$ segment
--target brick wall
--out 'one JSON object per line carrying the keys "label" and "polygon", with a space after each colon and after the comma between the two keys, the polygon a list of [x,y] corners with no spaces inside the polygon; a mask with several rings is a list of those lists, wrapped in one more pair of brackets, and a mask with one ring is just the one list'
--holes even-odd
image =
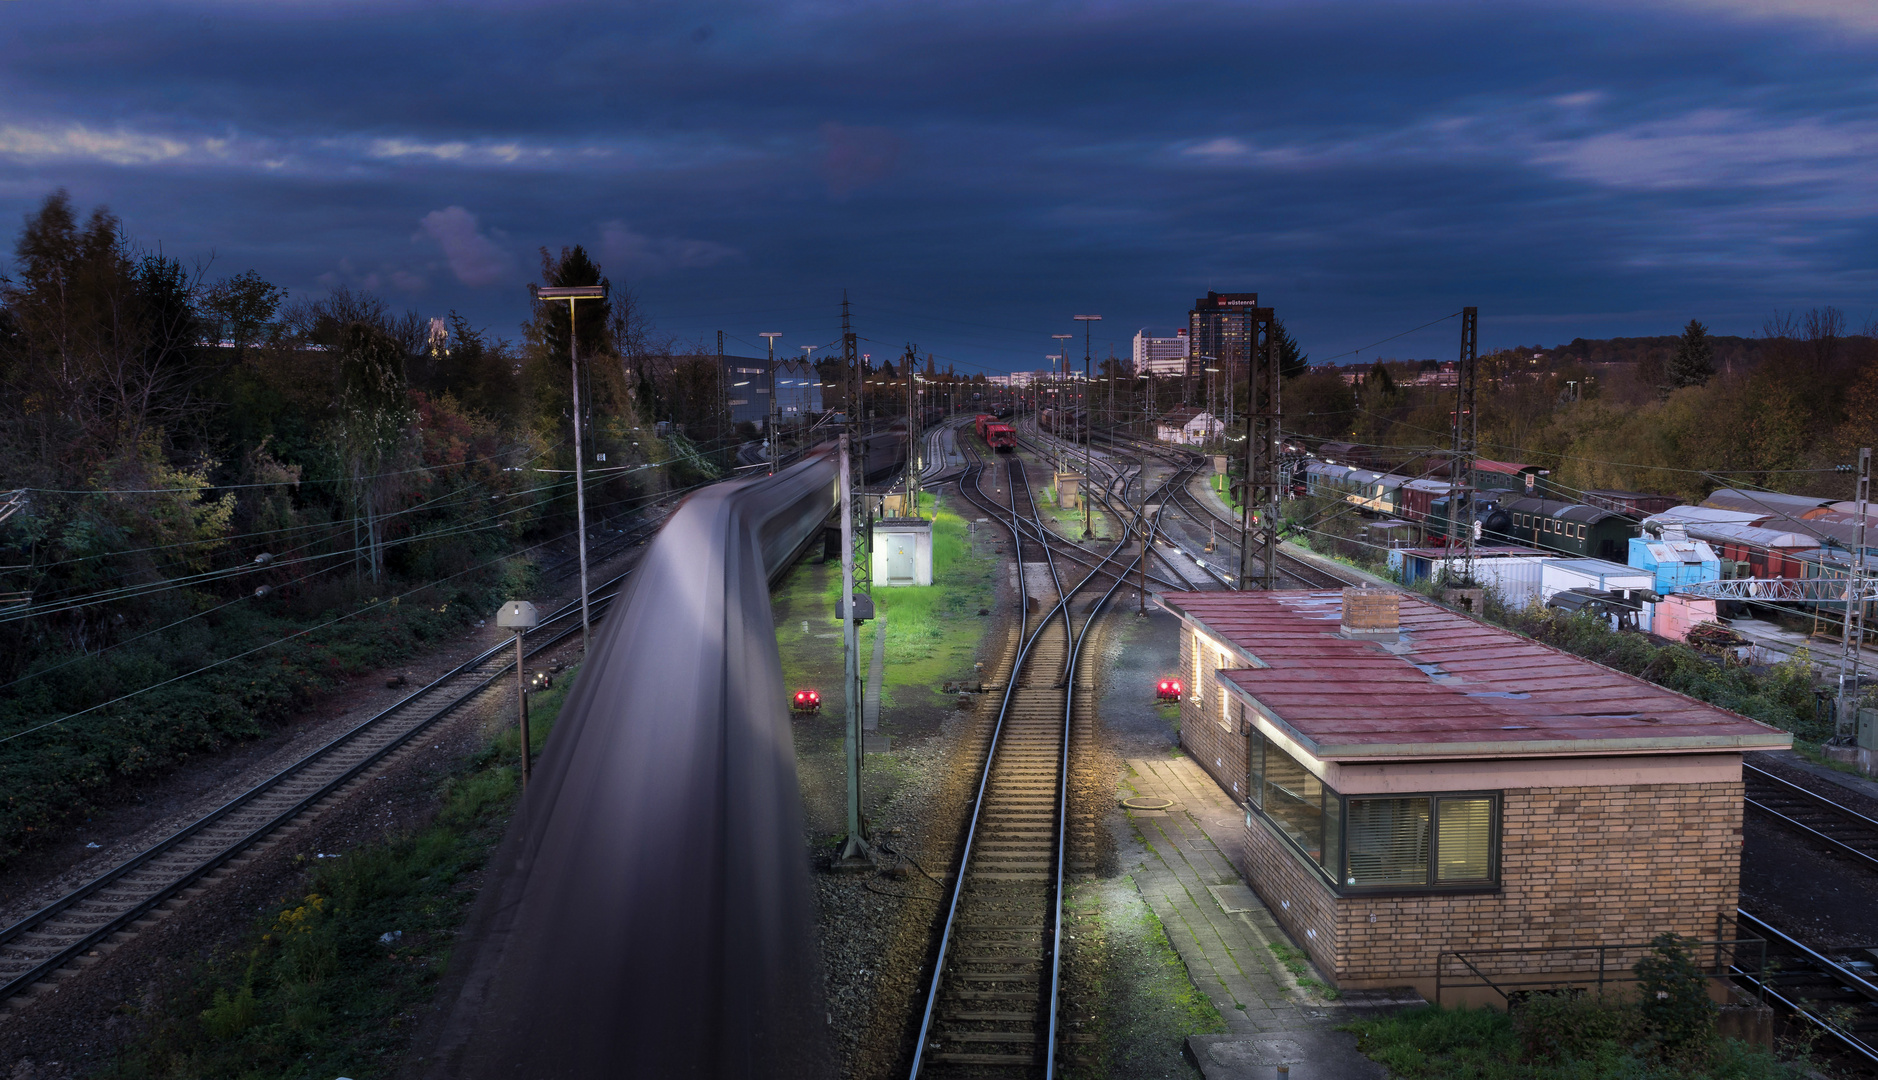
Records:
{"label": "brick wall", "polygon": [[1181,701],[1180,744],[1213,777],[1223,791],[1243,805],[1248,750],[1240,704],[1236,699],[1231,702],[1232,725],[1230,731],[1219,723],[1222,692],[1216,675],[1218,656],[1203,646],[1200,676],[1196,681],[1194,659],[1195,636],[1191,628],[1183,626],[1180,646],[1181,678],[1188,691]]}
{"label": "brick wall", "polygon": [[[1431,995],[1438,953],[1456,950],[1641,942],[1667,930],[1702,939],[1715,937],[1719,912],[1732,916],[1737,900],[1743,803],[1740,781],[1695,784],[1517,789],[1504,792],[1500,892],[1496,893],[1338,898],[1256,819],[1237,862],[1273,914],[1328,977],[1345,988],[1416,985]],[[1590,955],[1560,953],[1531,963],[1539,969],[1585,971]],[[1635,957],[1625,957],[1615,964],[1625,969]]]}
{"label": "brick wall", "polygon": [[1302,859],[1255,815],[1244,845],[1238,852],[1230,853],[1239,870],[1289,936],[1308,953],[1317,970],[1334,983],[1338,980],[1337,934],[1339,929],[1338,900],[1318,875],[1303,864]]}

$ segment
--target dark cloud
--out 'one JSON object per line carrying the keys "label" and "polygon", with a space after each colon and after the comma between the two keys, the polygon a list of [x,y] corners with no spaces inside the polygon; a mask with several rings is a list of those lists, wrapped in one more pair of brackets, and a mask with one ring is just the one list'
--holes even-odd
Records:
{"label": "dark cloud", "polygon": [[[135,235],[173,251],[215,253],[218,273],[252,268],[298,291],[337,282],[374,287],[434,314],[452,305],[504,332],[523,318],[532,250],[581,242],[640,291],[662,326],[697,338],[783,329],[787,345],[832,342],[843,287],[874,353],[895,353],[908,340],[972,365],[1034,366],[1072,313],[1103,312],[1102,336],[1120,346],[1139,325],[1173,326],[1205,289],[1255,289],[1275,304],[1314,356],[1333,355],[1476,303],[1488,344],[1671,330],[1694,315],[1723,331],[1752,331],[1770,307],[1836,302],[1861,322],[1873,313],[1878,131],[1878,10],[1854,0],[1666,0],[1660,4],[1342,0],[1245,3],[751,3],[240,5],[221,3],[0,4],[0,212],[15,222],[54,186],[117,209]],[[1409,356],[1452,352],[1446,326],[1389,345]]]}

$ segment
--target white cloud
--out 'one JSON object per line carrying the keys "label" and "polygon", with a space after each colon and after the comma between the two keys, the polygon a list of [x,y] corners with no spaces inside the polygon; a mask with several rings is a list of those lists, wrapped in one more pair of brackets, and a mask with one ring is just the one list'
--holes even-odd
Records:
{"label": "white cloud", "polygon": [[604,264],[644,275],[653,275],[673,270],[706,268],[723,262],[743,258],[743,253],[737,249],[714,241],[673,237],[651,237],[632,229],[623,222],[616,220],[602,224],[600,250]]}
{"label": "white cloud", "polygon": [[461,141],[428,142],[402,138],[378,138],[370,141],[366,149],[367,156],[384,160],[425,159],[441,163],[475,165],[480,164],[532,164],[553,162],[564,156],[562,152],[553,148],[529,147],[516,142],[476,143]]}
{"label": "white cloud", "polygon": [[36,129],[14,125],[0,126],[0,154],[32,161],[98,161],[121,165],[146,164],[196,156],[220,157],[226,150],[226,140],[208,140],[195,143],[173,138],[121,130],[105,132],[79,124],[69,124],[62,127]]}
{"label": "white cloud", "polygon": [[1707,11],[1715,11],[1745,19],[1761,21],[1774,21],[1789,25],[1796,20],[1805,20],[1848,31],[1878,34],[1878,5],[1869,0],[1674,0],[1679,6]]}
{"label": "white cloud", "polygon": [[451,206],[428,214],[420,221],[423,231],[441,247],[452,272],[461,283],[473,287],[481,287],[495,283],[508,271],[509,258],[493,241],[480,230],[476,217],[461,206]]}
{"label": "white cloud", "polygon": [[1735,110],[1699,110],[1687,114],[1571,139],[1541,141],[1531,147],[1531,161],[1565,175],[1613,187],[1643,190],[1782,186],[1796,184],[1856,181],[1878,169],[1878,125],[1865,122],[1830,125],[1811,118],[1789,122],[1770,121]]}

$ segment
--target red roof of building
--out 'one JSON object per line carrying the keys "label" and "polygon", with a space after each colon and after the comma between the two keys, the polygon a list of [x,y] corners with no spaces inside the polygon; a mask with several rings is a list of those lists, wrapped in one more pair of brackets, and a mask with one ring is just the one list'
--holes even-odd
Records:
{"label": "red roof of building", "polygon": [[1446,610],[1413,594],[1400,594],[1400,641],[1390,644],[1339,637],[1342,601],[1340,591],[1163,593],[1163,605],[1268,666],[1227,671],[1220,674],[1321,760],[1374,760],[1378,758],[1687,752],[1779,748],[1792,742],[1786,732]]}
{"label": "red roof of building", "polygon": [[1476,458],[1474,463],[1477,471],[1485,471],[1513,475],[1517,475],[1535,467],[1530,465],[1504,462],[1481,458]]}

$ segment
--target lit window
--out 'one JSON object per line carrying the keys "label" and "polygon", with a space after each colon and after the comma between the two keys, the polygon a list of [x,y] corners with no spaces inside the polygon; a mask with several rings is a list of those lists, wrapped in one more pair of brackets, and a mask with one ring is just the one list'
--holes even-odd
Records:
{"label": "lit window", "polygon": [[1437,798],[1437,839],[1438,863],[1437,880],[1442,883],[1487,881],[1491,879],[1492,818],[1493,800],[1488,797]]}
{"label": "lit window", "polygon": [[1254,729],[1248,739],[1247,804],[1269,828],[1319,869],[1327,883],[1340,892],[1382,889],[1442,889],[1491,887],[1497,880],[1499,797],[1493,794],[1422,795],[1381,797],[1345,796],[1332,789],[1283,748]]}

